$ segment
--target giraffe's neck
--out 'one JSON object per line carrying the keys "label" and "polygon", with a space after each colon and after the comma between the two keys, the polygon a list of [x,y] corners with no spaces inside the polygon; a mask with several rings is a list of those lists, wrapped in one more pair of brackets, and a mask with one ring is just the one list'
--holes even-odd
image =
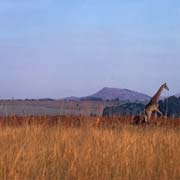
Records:
{"label": "giraffe's neck", "polygon": [[158,103],[158,101],[164,88],[164,86],[162,85],[155,95],[152,97],[151,102],[154,103]]}

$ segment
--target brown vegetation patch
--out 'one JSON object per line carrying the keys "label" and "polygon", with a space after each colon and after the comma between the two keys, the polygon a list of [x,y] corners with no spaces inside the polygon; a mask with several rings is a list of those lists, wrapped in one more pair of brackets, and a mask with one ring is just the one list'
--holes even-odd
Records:
{"label": "brown vegetation patch", "polygon": [[38,179],[61,179],[70,180],[72,179],[87,180],[132,179],[146,180],[155,179],[180,179],[180,138],[179,119],[158,119],[156,124],[152,121],[149,126],[136,126],[130,125],[132,117],[124,117],[100,118],[101,123],[98,129],[96,126],[97,117],[91,117],[51,116],[35,117],[30,116],[24,117],[15,116],[13,117],[1,117],[0,140],[0,179]]}
{"label": "brown vegetation patch", "polygon": [[[127,125],[129,124],[134,125],[138,125],[145,124],[143,116],[137,116],[133,117],[129,116],[124,116],[104,117],[100,117],[80,116],[19,116],[15,115],[13,116],[6,116],[0,117],[0,124],[2,127],[5,126],[17,126],[32,125],[36,125],[53,126],[60,125],[66,127],[82,127],[86,126],[91,127],[115,127],[119,125]],[[160,118],[152,118],[152,119],[149,123],[150,126],[160,126],[178,128],[180,127],[180,119],[176,118],[162,118],[158,117]]]}

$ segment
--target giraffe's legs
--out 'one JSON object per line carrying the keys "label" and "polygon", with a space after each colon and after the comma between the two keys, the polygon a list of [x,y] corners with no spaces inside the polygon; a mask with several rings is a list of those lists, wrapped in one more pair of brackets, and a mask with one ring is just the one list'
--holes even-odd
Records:
{"label": "giraffe's legs", "polygon": [[148,117],[145,113],[145,123],[148,124]]}
{"label": "giraffe's legs", "polygon": [[151,117],[152,111],[145,111],[145,121],[148,125]]}
{"label": "giraffe's legs", "polygon": [[157,112],[162,116],[163,116],[163,113],[158,109],[156,109]]}
{"label": "giraffe's legs", "polygon": [[159,109],[157,106],[154,110],[155,111],[159,113],[161,117],[162,115],[163,117],[163,114]]}

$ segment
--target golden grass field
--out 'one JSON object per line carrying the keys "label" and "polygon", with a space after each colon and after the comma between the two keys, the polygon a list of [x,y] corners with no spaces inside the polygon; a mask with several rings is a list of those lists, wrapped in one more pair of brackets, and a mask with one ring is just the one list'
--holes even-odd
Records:
{"label": "golden grass field", "polygon": [[130,125],[131,117],[102,118],[99,127],[96,126],[97,118],[83,117],[74,117],[60,116],[52,117],[48,116],[44,117],[36,117],[28,116],[20,117],[15,116],[11,117],[0,117],[1,124],[0,129],[0,179],[13,179],[24,180],[28,179],[47,180],[61,180],[65,179],[70,180],[108,180],[112,179],[123,180],[129,179],[136,180],[153,180],[180,179],[180,120],[176,119],[158,119],[156,123],[152,122],[149,126],[142,125],[136,126]]}

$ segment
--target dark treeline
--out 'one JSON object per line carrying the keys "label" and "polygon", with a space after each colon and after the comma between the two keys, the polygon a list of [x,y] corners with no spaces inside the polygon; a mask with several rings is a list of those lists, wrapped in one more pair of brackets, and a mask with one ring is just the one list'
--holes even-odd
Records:
{"label": "dark treeline", "polygon": [[[144,113],[144,111],[145,105],[141,103],[128,103],[118,106],[106,107],[103,112],[103,116],[121,115],[139,115]],[[169,117],[180,117],[180,98],[174,97],[176,96],[172,96],[164,100],[159,101],[159,108],[163,114]]]}

